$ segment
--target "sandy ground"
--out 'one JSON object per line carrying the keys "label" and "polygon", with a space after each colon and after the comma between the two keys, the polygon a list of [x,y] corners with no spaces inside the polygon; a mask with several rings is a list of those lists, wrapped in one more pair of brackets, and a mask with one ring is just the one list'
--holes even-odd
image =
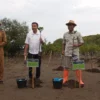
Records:
{"label": "sandy ground", "polygon": [[[57,90],[59,89],[53,89],[52,80],[55,77],[62,77],[62,71],[52,71],[53,68],[57,68],[60,64],[60,58],[59,57],[55,58],[52,58],[52,59],[49,66],[47,66],[48,62],[48,58],[44,58],[42,61],[42,68],[41,73],[42,71],[41,78],[44,83],[41,85],[44,87],[32,89],[30,88],[19,89],[17,88],[16,79],[19,78],[26,77],[28,76],[27,71],[24,67],[23,60],[22,58],[7,59],[6,57],[5,61],[5,72],[4,81],[4,85],[0,85],[0,100],[100,100],[100,73],[95,73],[84,71],[83,72],[83,79],[85,83],[85,87],[83,88],[78,88],[62,87],[64,88]],[[75,73],[72,71],[71,71],[69,76],[69,80],[72,79],[76,79],[75,77]],[[86,63],[86,69],[91,68],[90,63]],[[96,67],[96,65],[92,65],[95,67]]]}

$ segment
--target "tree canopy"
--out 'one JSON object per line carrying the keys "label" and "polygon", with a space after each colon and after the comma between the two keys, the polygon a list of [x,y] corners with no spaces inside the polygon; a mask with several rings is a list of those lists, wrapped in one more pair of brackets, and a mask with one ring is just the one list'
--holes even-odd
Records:
{"label": "tree canopy", "polygon": [[[2,23],[2,27],[5,32],[6,32],[7,36],[8,43],[7,44],[5,47],[5,51],[9,54],[15,55],[15,54],[20,52],[20,50],[22,50],[24,46],[24,42],[26,37],[26,35],[28,32],[28,25],[27,27],[26,22],[21,23],[16,20],[13,20],[5,18],[0,20]],[[94,54],[100,51],[100,34],[96,34],[98,35],[91,35],[83,37],[84,41],[84,45],[80,47],[80,53],[84,55],[87,54]],[[42,46],[43,50],[43,51],[45,54],[49,54],[52,50],[53,53],[57,53],[61,54],[62,48],[62,38],[58,38],[60,39],[56,39],[53,43],[45,41],[44,45]],[[43,27],[40,27],[40,30],[43,30]]]}
{"label": "tree canopy", "polygon": [[28,32],[28,25],[27,27],[26,22],[21,23],[16,20],[12,20],[5,18],[1,20],[2,24],[2,28],[6,33],[7,37],[7,41],[8,41],[6,46],[5,47],[6,52],[11,55],[13,56],[17,53],[23,48],[26,35]]}

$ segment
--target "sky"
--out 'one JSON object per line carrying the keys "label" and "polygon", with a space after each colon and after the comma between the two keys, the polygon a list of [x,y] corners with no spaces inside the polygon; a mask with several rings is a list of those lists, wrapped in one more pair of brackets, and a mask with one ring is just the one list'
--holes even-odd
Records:
{"label": "sky", "polygon": [[21,22],[27,22],[27,24],[30,28],[31,31],[31,23],[34,22],[34,21],[39,23],[39,27],[40,26],[44,27],[44,29],[42,33],[45,37],[47,41],[53,42],[55,40],[59,38],[62,38],[64,33],[69,30],[66,28],[68,27],[64,24],[66,23],[70,20],[74,20],[76,22],[77,26],[75,29],[76,30],[80,32],[81,32],[82,36],[85,36],[95,34],[99,34],[100,32],[100,25],[99,27],[100,21],[100,0],[0,0],[0,19],[5,18],[16,19]]}

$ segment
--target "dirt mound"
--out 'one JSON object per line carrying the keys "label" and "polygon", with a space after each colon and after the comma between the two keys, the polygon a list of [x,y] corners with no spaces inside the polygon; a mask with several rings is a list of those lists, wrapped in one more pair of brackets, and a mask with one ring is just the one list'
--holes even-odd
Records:
{"label": "dirt mound", "polygon": [[59,68],[54,68],[53,71],[63,71],[63,67],[61,66],[57,67]]}
{"label": "dirt mound", "polygon": [[96,68],[91,68],[93,69],[87,69],[84,71],[95,73],[100,73],[100,70]]}

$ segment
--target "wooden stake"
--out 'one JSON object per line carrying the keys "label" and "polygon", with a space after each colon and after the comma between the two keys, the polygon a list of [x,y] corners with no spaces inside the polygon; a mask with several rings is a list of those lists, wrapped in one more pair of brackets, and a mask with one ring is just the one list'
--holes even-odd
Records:
{"label": "wooden stake", "polygon": [[50,55],[47,67],[49,66],[52,56],[52,52],[51,50]]}
{"label": "wooden stake", "polygon": [[24,60],[26,60],[26,58],[28,57],[24,56]]}
{"label": "wooden stake", "polygon": [[34,68],[32,68],[32,87],[34,90]]}
{"label": "wooden stake", "polygon": [[92,61],[93,63],[92,58],[92,52],[91,54],[91,71],[93,71],[93,64]]}

